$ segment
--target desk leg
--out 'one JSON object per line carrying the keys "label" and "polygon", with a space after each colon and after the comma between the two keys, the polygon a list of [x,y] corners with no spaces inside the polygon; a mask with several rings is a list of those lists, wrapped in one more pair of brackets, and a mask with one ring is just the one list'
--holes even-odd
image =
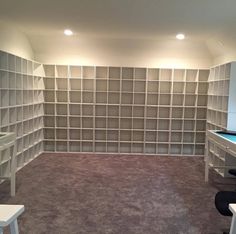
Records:
{"label": "desk leg", "polygon": [[209,155],[208,144],[208,140],[206,141],[206,145],[205,160],[205,182],[208,182],[209,178]]}
{"label": "desk leg", "polygon": [[15,196],[15,182],[16,166],[16,146],[14,143],[13,148],[13,152],[11,164],[11,182],[10,180],[11,184],[11,196]]}
{"label": "desk leg", "polygon": [[235,234],[236,232],[236,219],[235,215],[233,215],[231,223],[230,232],[230,234]]}
{"label": "desk leg", "polygon": [[10,233],[13,234],[19,234],[18,226],[17,219],[15,219],[10,225]]}
{"label": "desk leg", "polygon": [[10,180],[11,186],[11,195],[12,197],[15,196],[15,173],[16,172],[12,173],[11,178],[11,182]]}

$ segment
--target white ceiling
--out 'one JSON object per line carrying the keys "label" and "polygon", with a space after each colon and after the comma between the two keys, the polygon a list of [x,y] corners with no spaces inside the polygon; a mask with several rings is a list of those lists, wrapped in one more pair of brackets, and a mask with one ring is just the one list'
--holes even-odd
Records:
{"label": "white ceiling", "polygon": [[75,37],[86,39],[87,38],[93,38],[145,40],[169,41],[174,40],[176,32],[183,32],[187,35],[187,40],[198,47],[201,45],[207,46],[208,52],[214,57],[224,56],[224,52],[231,54],[232,50],[236,51],[236,0],[66,0],[0,0],[0,21],[8,23],[18,28],[26,34],[31,42],[33,49],[38,53],[43,53],[43,49],[40,40],[44,46],[45,50],[60,44],[65,40],[62,33],[64,28],[70,28],[76,33]]}

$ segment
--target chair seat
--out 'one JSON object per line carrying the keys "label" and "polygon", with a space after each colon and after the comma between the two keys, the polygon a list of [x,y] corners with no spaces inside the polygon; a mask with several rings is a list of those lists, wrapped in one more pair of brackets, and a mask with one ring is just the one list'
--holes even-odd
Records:
{"label": "chair seat", "polygon": [[236,176],[236,169],[231,169],[227,172],[230,174]]}
{"label": "chair seat", "polygon": [[227,216],[232,216],[232,212],[229,209],[229,204],[232,203],[236,203],[236,192],[230,191],[221,191],[217,193],[215,197],[215,205],[217,209],[222,215]]}

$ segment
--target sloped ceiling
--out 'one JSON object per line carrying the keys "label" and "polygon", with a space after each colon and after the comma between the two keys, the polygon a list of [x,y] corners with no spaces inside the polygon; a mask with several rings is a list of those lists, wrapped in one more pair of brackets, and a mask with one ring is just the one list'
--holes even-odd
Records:
{"label": "sloped ceiling", "polygon": [[[114,57],[119,61],[127,57],[127,61],[138,57],[145,58],[146,63],[153,64],[169,59],[175,60],[179,59],[183,61],[187,59],[200,62],[202,60],[204,64],[218,63],[236,58],[236,0],[230,0],[117,0],[37,0],[0,0],[0,21],[18,28],[28,36],[35,53],[35,57],[46,62],[50,62],[55,58],[59,62],[62,57],[66,58],[66,55],[80,59],[82,63],[94,63],[98,61],[102,63],[107,63],[106,58],[112,62]],[[64,28],[71,28],[76,33],[72,38],[66,38],[63,34]],[[186,40],[181,42],[174,40],[177,32],[185,32]],[[153,58],[149,62],[148,58]]]}

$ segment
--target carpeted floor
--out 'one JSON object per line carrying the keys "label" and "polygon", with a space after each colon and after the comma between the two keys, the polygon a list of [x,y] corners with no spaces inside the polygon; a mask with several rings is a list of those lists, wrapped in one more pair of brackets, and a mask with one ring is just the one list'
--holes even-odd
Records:
{"label": "carpeted floor", "polygon": [[[19,219],[20,234],[152,234],[206,234],[221,233],[221,229],[229,227],[231,218],[220,216],[214,206],[214,195],[221,188],[233,189],[232,180],[224,180],[211,171],[209,184],[204,183],[204,167],[203,158],[195,157],[177,157],[97,155],[43,154],[17,173],[17,195],[13,198],[9,198],[9,182],[0,185],[0,204],[24,204],[26,209],[24,213]],[[231,185],[225,186],[225,182]]]}

